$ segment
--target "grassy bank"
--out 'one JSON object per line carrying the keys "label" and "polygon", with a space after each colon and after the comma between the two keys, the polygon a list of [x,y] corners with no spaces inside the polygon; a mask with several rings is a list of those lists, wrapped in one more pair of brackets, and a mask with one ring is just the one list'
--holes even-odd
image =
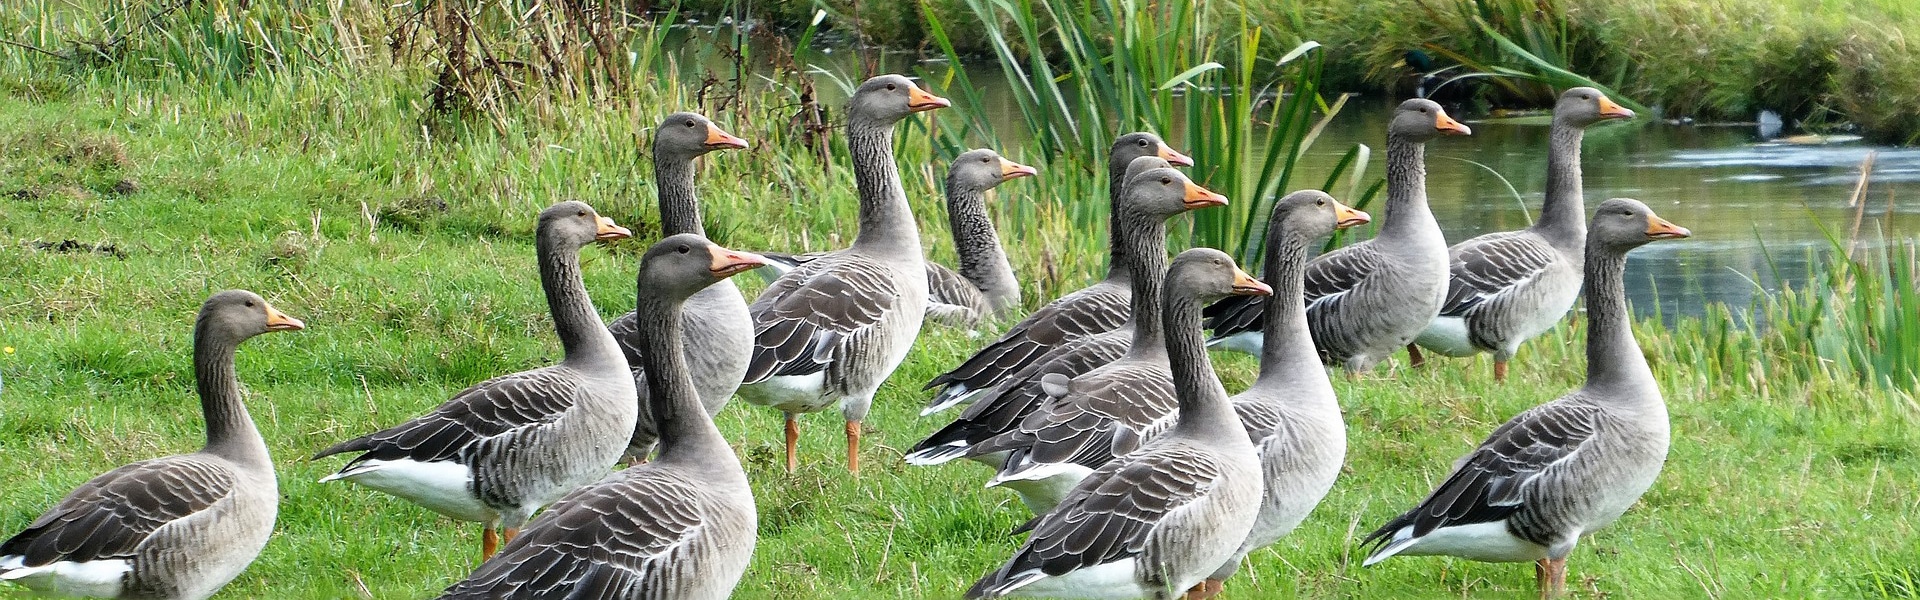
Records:
{"label": "grassy bank", "polygon": [[[582,198],[643,235],[584,253],[587,285],[606,316],[631,307],[633,261],[656,229],[644,128],[672,109],[703,108],[755,148],[706,160],[700,184],[714,238],[741,248],[818,249],[845,245],[855,205],[842,148],[819,155],[792,117],[801,101],[795,80],[755,83],[730,96],[674,69],[629,68],[617,79],[591,73],[590,49],[575,48],[573,93],[473,89],[469,107],[436,113],[433,90],[444,55],[389,56],[378,40],[385,16],[341,4],[338,13],[226,12],[166,16],[208,25],[202,34],[129,40],[115,61],[75,62],[16,51],[0,56],[0,340],[6,387],[0,398],[0,531],[15,532],[80,481],[126,461],[196,448],[202,431],[188,365],[191,312],[211,290],[253,288],[311,328],[249,342],[238,361],[249,404],[277,460],[283,500],[278,530],[259,560],[221,598],[423,598],[471,569],[479,531],[359,487],[312,483],[338,465],[302,460],[324,445],[417,415],[467,384],[559,358],[531,262],[531,215],[556,199]],[[1862,259],[1859,270],[1763,308],[1807,327],[1751,330],[1723,312],[1669,329],[1645,323],[1640,334],[1670,402],[1676,439],[1667,470],[1640,506],[1574,554],[1573,586],[1581,597],[1914,597],[1920,578],[1920,492],[1909,483],[1920,462],[1911,374],[1879,365],[1912,365],[1912,251],[1901,246]],[[761,542],[739,598],[952,598],[1018,545],[1006,532],[1026,517],[1009,493],[978,489],[987,474],[979,467],[907,468],[896,456],[943,421],[917,417],[919,383],[964,358],[981,340],[933,327],[876,400],[863,479],[843,477],[839,430],[830,417],[805,420],[801,473],[781,472],[777,415],[736,404],[718,422],[747,464],[761,511]],[[1443,361],[1431,369],[1335,383],[1347,410],[1351,447],[1347,472],[1321,509],[1290,539],[1258,555],[1229,588],[1236,597],[1532,596],[1527,567],[1411,558],[1359,569],[1356,537],[1418,499],[1458,456],[1502,419],[1578,385],[1582,327],[1566,325],[1526,348],[1507,386],[1489,385],[1484,361]],[[1098,269],[1099,233],[1074,223],[1075,195],[1098,195],[1098,171],[1064,160],[1038,178],[1008,183],[995,203],[1033,306],[1083,282]],[[906,182],[936,259],[952,259],[939,214],[936,138],[920,120],[901,133]],[[51,37],[112,34],[84,17],[11,13],[0,20],[9,34],[53,23]],[[1218,355],[1230,390],[1249,382],[1251,360]]]}

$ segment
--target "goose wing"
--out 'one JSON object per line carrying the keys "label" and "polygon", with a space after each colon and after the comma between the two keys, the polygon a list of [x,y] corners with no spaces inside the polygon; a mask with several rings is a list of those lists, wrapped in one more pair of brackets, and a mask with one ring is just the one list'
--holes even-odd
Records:
{"label": "goose wing", "polygon": [[848,345],[870,334],[893,308],[900,293],[887,266],[855,255],[843,253],[809,263],[776,281],[749,307],[754,323],[754,346],[745,383],[758,383],[772,377],[806,375],[824,371]]}
{"label": "goose wing", "polygon": [[346,452],[365,452],[341,469],[343,474],[364,461],[405,459],[425,463],[456,458],[462,451],[483,440],[511,436],[517,431],[550,422],[573,406],[581,382],[559,367],[547,367],[494,378],[466,389],[425,415],[387,429],[334,445],[314,455],[315,459]]}
{"label": "goose wing", "polygon": [[985,390],[1036,362],[1049,352],[1073,340],[1115,329],[1125,323],[1129,315],[1130,293],[1122,286],[1097,284],[1060,298],[1039,309],[954,369],[931,380],[923,389],[944,388],[929,405],[939,405],[971,392]]}
{"label": "goose wing", "polygon": [[1136,557],[1144,552],[1153,530],[1208,493],[1222,476],[1218,465],[1185,448],[1163,446],[1136,459],[1111,462],[1088,477],[1054,509],[1022,527],[1033,532],[1025,544],[1005,565],[976,584],[968,597],[976,597],[983,591],[1035,578],[1039,575],[1060,576],[1075,570]]}
{"label": "goose wing", "polygon": [[1107,332],[1073,340],[1049,352],[1042,358],[987,390],[954,421],[921,441],[909,451],[908,460],[915,464],[936,464],[964,455],[968,447],[983,440],[1011,431],[1049,399],[1040,380],[1047,375],[1056,373],[1071,378],[1087,373],[1122,357],[1130,346],[1131,336]]}
{"label": "goose wing", "polygon": [[[1363,543],[1381,542],[1382,547],[1395,538],[1416,539],[1442,527],[1498,521],[1521,509],[1524,490],[1544,472],[1574,456],[1595,433],[1601,412],[1593,406],[1574,403],[1550,403],[1522,413],[1495,430],[1476,450],[1459,461],[1451,475],[1418,505],[1369,535]],[[1405,528],[1411,528],[1410,535],[1399,536],[1395,534]]]}
{"label": "goose wing", "polygon": [[976,321],[991,313],[992,309],[985,296],[974,283],[946,266],[930,261],[925,261],[929,287],[929,316],[937,318],[943,322],[963,324]]}
{"label": "goose wing", "polygon": [[554,504],[498,554],[475,570],[467,579],[448,588],[441,599],[490,599],[509,595],[528,598],[635,598],[680,597],[692,583],[686,576],[693,571],[677,563],[700,560],[696,549],[719,529],[707,520],[696,484],[680,479],[622,473],[603,483],[583,488]]}
{"label": "goose wing", "polygon": [[[1304,278],[1304,299],[1310,311],[1323,304],[1337,304],[1370,273],[1378,269],[1385,258],[1371,248],[1367,241],[1318,256],[1307,263]],[[1271,298],[1267,296],[1228,296],[1203,310],[1204,326],[1213,332],[1208,342],[1217,342],[1240,333],[1259,333],[1264,325],[1265,303]]]}
{"label": "goose wing", "polygon": [[194,455],[179,455],[134,463],[109,471],[81,485],[24,530],[0,545],[0,556],[21,559],[14,567],[36,567],[63,561],[80,562],[132,558],[136,548],[160,527],[203,511],[231,495],[237,480],[226,466]]}
{"label": "goose wing", "polygon": [[1491,299],[1521,288],[1544,272],[1558,257],[1557,252],[1540,237],[1520,232],[1507,232],[1481,236],[1455,246],[1452,252],[1448,293],[1440,313],[1444,316],[1462,316]]}
{"label": "goose wing", "polygon": [[1002,473],[1009,474],[1039,465],[1054,463],[1073,463],[1093,469],[1134,450],[1171,427],[1177,421],[1173,381],[1165,366],[1138,364],[1103,370],[1075,380],[1068,397],[1047,404],[1024,420],[1017,431],[977,445],[972,452],[1016,451],[1022,455],[1016,460],[1010,459]]}

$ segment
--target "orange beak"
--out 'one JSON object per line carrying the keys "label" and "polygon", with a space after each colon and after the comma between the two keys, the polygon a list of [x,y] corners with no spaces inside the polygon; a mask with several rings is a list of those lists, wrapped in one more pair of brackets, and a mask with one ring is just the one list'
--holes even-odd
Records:
{"label": "orange beak", "polygon": [[267,318],[267,331],[286,331],[301,330],[305,328],[304,321],[288,316],[269,305],[265,307]]}
{"label": "orange beak", "polygon": [[1034,167],[1013,162],[1002,158],[1001,161],[1002,174],[1004,179],[1011,179],[1037,175],[1038,170]]}
{"label": "orange beak", "polygon": [[1442,111],[1437,111],[1435,118],[1435,128],[1443,133],[1451,135],[1471,135],[1471,129],[1453,119]]}
{"label": "orange beak", "polygon": [[909,98],[908,108],[913,112],[923,112],[951,106],[951,102],[948,99],[933,95],[914,85],[910,85],[908,90]]}
{"label": "orange beak", "polygon": [[1158,156],[1166,161],[1171,165],[1183,167],[1190,167],[1195,164],[1194,160],[1190,157],[1162,144],[1159,148]]}
{"label": "orange beak", "polygon": [[1189,180],[1185,184],[1184,204],[1188,210],[1219,206],[1224,206],[1228,204],[1228,199],[1224,196],[1206,189]]}
{"label": "orange beak", "polygon": [[739,273],[765,265],[768,260],[764,257],[753,253],[731,250],[713,244],[709,249],[712,259],[710,266],[710,272],[717,278],[727,278]]}
{"label": "orange beak", "polygon": [[1248,296],[1271,296],[1273,292],[1270,286],[1256,279],[1244,271],[1235,267],[1235,279],[1233,285],[1233,295]]}
{"label": "orange beak", "polygon": [[598,226],[595,239],[600,240],[614,240],[628,238],[632,236],[631,231],[618,225],[608,217],[602,216],[598,218]]}
{"label": "orange beak", "polygon": [[1648,224],[1645,234],[1652,239],[1675,239],[1692,237],[1690,230],[1667,221],[1657,216],[1649,214],[1648,219]]}
{"label": "orange beak", "polygon": [[706,146],[712,149],[745,149],[750,146],[746,140],[732,135],[721,129],[717,125],[709,124]]}
{"label": "orange beak", "polygon": [[1630,119],[1636,116],[1633,111],[1619,105],[1604,96],[1600,96],[1598,100],[1599,110],[1600,116],[1604,119]]}
{"label": "orange beak", "polygon": [[1335,202],[1335,215],[1337,220],[1336,229],[1344,229],[1368,223],[1372,220],[1369,214],[1337,202]]}

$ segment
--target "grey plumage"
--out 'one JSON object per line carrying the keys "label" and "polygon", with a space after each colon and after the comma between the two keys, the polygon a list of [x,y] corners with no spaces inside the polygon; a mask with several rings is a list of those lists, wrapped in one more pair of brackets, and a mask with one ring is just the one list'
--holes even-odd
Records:
{"label": "grey plumage", "polygon": [[1371,564],[1395,555],[1445,554],[1486,561],[1540,561],[1542,594],[1557,592],[1564,584],[1564,561],[1581,536],[1609,524],[1635,503],[1660,473],[1671,437],[1664,400],[1631,330],[1623,283],[1626,251],[1654,240],[1688,236],[1689,232],[1656,217],[1643,203],[1615,198],[1597,208],[1588,236],[1584,270],[1590,327],[1587,345],[1588,378],[1580,389],[1522,413],[1495,430],[1477,449],[1456,463],[1451,475],[1422,502],[1369,535],[1365,541],[1376,546],[1365,563]]}
{"label": "grey plumage", "polygon": [[1420,347],[1451,356],[1467,356],[1481,352],[1494,353],[1497,379],[1505,377],[1505,366],[1521,343],[1550,329],[1571,307],[1579,293],[1585,232],[1580,163],[1581,138],[1584,128],[1606,119],[1631,118],[1634,113],[1616,105],[1594,88],[1575,87],[1562,94],[1555,109],[1550,135],[1546,197],[1540,220],[1522,231],[1489,233],[1457,244],[1450,249],[1450,275],[1448,293],[1438,315],[1415,341]]}
{"label": "grey plumage", "polygon": [[1055,509],[1030,521],[1031,536],[1006,564],[979,580],[967,593],[967,598],[994,598],[1012,595],[1117,598],[1174,598],[1201,581],[1227,558],[1246,536],[1259,505],[1260,477],[1252,446],[1234,414],[1206,356],[1198,327],[1201,304],[1230,293],[1263,293],[1266,288],[1232,266],[1232,260],[1218,251],[1194,248],[1177,257],[1167,275],[1166,350],[1178,389],[1181,421],[1171,433],[1105,465],[1080,482]]}
{"label": "grey plumage", "polygon": [[624,239],[629,233],[581,202],[562,202],[541,212],[536,238],[541,280],[565,355],[560,364],[494,378],[467,389],[424,416],[320,451],[315,458],[348,452],[361,453],[339,471],[321,481],[345,479],[400,497],[453,518],[484,523],[489,544],[495,528],[517,529],[540,507],[601,476],[619,459],[635,429],[634,379],[610,332],[602,325],[582,283],[578,263],[578,250],[596,239]]}
{"label": "grey plumage", "polygon": [[[682,318],[688,342],[683,348],[700,400],[709,415],[715,415],[723,408],[744,379],[752,347],[752,325],[745,299],[729,278],[699,291],[687,301]],[[727,133],[702,115],[682,112],[666,116],[654,133],[654,181],[664,237],[684,233],[705,234],[694,185],[693,160],[712,151],[747,148],[747,142]],[[646,385],[639,346],[636,313],[627,312],[608,325],[630,368],[637,392],[638,420],[626,453],[629,458],[644,458],[650,453],[657,433],[646,405]]]}
{"label": "grey plumage", "polygon": [[903,191],[892,150],[894,125],[914,113],[946,106],[947,101],[922,91],[905,77],[885,74],[862,83],[849,104],[847,132],[860,199],[859,231],[853,246],[801,266],[776,280],[748,309],[753,317],[755,346],[740,395],[750,403],[777,408],[788,415],[788,468],[795,469],[796,415],[839,407],[847,424],[850,469],[857,471],[859,428],[878,388],[909,352],[924,319],[927,300],[927,281],[918,232]]}
{"label": "grey plumage", "polygon": [[0,545],[0,580],[13,581],[46,593],[122,598],[193,599],[210,597],[245,569],[268,541],[277,513],[277,482],[267,448],[241,400],[234,370],[234,353],[240,343],[263,332],[304,329],[304,324],[278,312],[252,292],[235,290],[216,293],[202,305],[194,330],[194,372],[207,426],[207,444],[198,452],[152,459],[123,466],[87,481],[22,531]]}
{"label": "grey plumage", "polygon": [[1036,311],[954,369],[931,380],[922,389],[940,389],[921,414],[928,414],[977,400],[982,393],[1015,376],[1057,348],[1072,341],[1117,328],[1128,319],[1130,262],[1119,233],[1120,195],[1135,159],[1153,157],[1172,165],[1191,166],[1193,160],[1167,146],[1162,139],[1152,133],[1138,132],[1119,136],[1110,147],[1108,169],[1110,220],[1110,263],[1107,277],[1091,286],[1069,293]]}
{"label": "grey plumage", "polygon": [[716,599],[728,597],[746,569],[756,541],[757,516],[746,474],[703,408],[681,349],[684,341],[679,314],[686,300],[702,288],[762,262],[760,257],[719,248],[696,234],[679,234],[660,241],[648,252],[641,265],[635,343],[641,347],[649,388],[649,411],[661,428],[659,458],[619,472],[565,496],[530,524],[526,531],[466,579],[448,588],[442,599],[559,598],[632,599]]}
{"label": "grey plumage", "polygon": [[[1310,331],[1325,364],[1343,366],[1349,373],[1365,372],[1412,340],[1437,313],[1446,290],[1447,265],[1444,239],[1427,204],[1425,188],[1424,143],[1441,134],[1466,135],[1470,130],[1449,118],[1439,105],[1421,98],[1402,102],[1389,126],[1387,148],[1387,200],[1385,221],[1375,238],[1330,252],[1308,262],[1304,288]],[[1257,352],[1262,299],[1231,299],[1210,310],[1211,343],[1229,348]]]}
{"label": "grey plumage", "polygon": [[[1164,220],[1193,208],[1181,201],[1154,202],[1148,196],[1127,196],[1123,189],[1114,201],[1113,253],[1128,272],[1124,277],[1109,276],[1106,280],[1065,297],[1040,311],[1015,328],[1030,327],[1024,337],[1032,346],[1027,349],[1044,352],[988,389],[959,418],[916,444],[905,457],[910,464],[934,466],[962,456],[1000,468],[1005,452],[972,453],[968,448],[982,441],[1010,431],[1047,399],[1042,380],[1049,376],[1073,378],[1088,373],[1125,355],[1139,332],[1130,324],[1093,334],[1074,337],[1065,335],[1066,328],[1092,329],[1082,324],[1105,312],[1106,302],[1119,302],[1131,322],[1133,314],[1132,300],[1140,287],[1160,285],[1155,278],[1135,279],[1134,273],[1164,270],[1164,258],[1152,259],[1153,266],[1144,266],[1127,256],[1165,257]],[[1124,183],[1154,169],[1171,168],[1172,164],[1156,156],[1142,156],[1127,166],[1116,186],[1124,189]],[[951,395],[957,387],[948,387],[922,415],[942,407],[941,397],[954,404],[972,396]],[[1037,344],[1037,340],[1060,340],[1048,350]],[[1138,213],[1142,217],[1129,219],[1123,216]]]}
{"label": "grey plumage", "polygon": [[1258,516],[1246,540],[1208,579],[1220,583],[1235,573],[1243,557],[1290,534],[1327,495],[1340,472],[1346,448],[1344,425],[1335,393],[1319,361],[1307,324],[1303,295],[1305,266],[1311,246],[1334,230],[1368,222],[1368,215],[1345,207],[1323,192],[1309,190],[1291,193],[1276,203],[1267,228],[1264,278],[1273,288],[1273,302],[1265,303],[1259,378],[1247,389],[1230,400],[1260,458],[1264,493]]}

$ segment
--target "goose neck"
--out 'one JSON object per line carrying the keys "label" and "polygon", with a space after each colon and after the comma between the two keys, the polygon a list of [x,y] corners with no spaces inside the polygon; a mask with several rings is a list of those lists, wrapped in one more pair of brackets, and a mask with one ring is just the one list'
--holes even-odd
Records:
{"label": "goose neck", "polygon": [[[1309,250],[1307,241],[1273,227],[1268,239],[1265,255],[1264,279],[1273,289],[1272,296],[1263,303],[1263,341],[1257,385],[1274,384],[1307,376],[1324,373],[1307,325],[1304,297],[1305,264]],[[1324,375],[1317,378],[1324,384]]]}
{"label": "goose neck", "polygon": [[1624,287],[1625,255],[1618,251],[1590,245],[1586,251],[1585,272],[1585,300],[1587,304],[1589,327],[1587,344],[1588,376],[1587,387],[1623,388],[1653,384],[1653,376],[1631,329],[1631,320]]}
{"label": "goose neck", "polygon": [[959,264],[959,274],[978,288],[988,300],[996,314],[1018,305],[1020,293],[1018,282],[986,207],[986,192],[962,185],[950,178],[947,185],[948,195],[949,226],[955,243]]}
{"label": "goose neck", "polygon": [[602,323],[584,285],[578,257],[579,249],[570,247],[555,240],[541,239],[538,257],[539,275],[558,338],[562,343],[565,361],[572,362],[620,359],[615,342]]}
{"label": "goose neck", "polygon": [[859,198],[859,229],[853,246],[879,249],[889,253],[920,258],[921,252],[917,228],[906,199],[893,152],[894,128],[892,124],[883,124],[856,116],[848,122],[848,141]]}
{"label": "goose neck", "polygon": [[681,156],[656,154],[654,166],[657,197],[664,237],[685,233],[693,233],[706,236],[695,190],[693,162],[690,158]]}
{"label": "goose neck", "polygon": [[1190,293],[1178,293],[1168,299],[1162,311],[1167,327],[1164,342],[1180,415],[1172,435],[1209,441],[1230,439],[1237,432],[1242,444],[1247,443],[1244,431],[1231,406],[1224,388],[1215,374],[1201,334],[1201,302]]}
{"label": "goose neck", "polygon": [[1581,159],[1583,131],[1580,127],[1556,120],[1550,130],[1550,144],[1548,162],[1547,190],[1540,218],[1533,227],[1556,246],[1568,251],[1578,252],[1583,247],[1585,230]]}
{"label": "goose neck", "polygon": [[1109,169],[1109,225],[1108,229],[1109,247],[1109,268],[1108,279],[1119,283],[1129,276],[1131,267],[1128,248],[1123,238],[1123,212],[1121,198],[1127,166],[1110,164]]}
{"label": "goose neck", "polygon": [[637,301],[638,335],[643,354],[642,366],[646,373],[648,407],[659,432],[658,461],[664,463],[685,463],[707,466],[731,465],[723,472],[734,473],[740,470],[738,461],[700,403],[683,353],[684,343],[680,316],[684,302],[660,297],[659,293],[642,288]]}
{"label": "goose neck", "polygon": [[1164,221],[1144,215],[1128,213],[1119,222],[1122,242],[1132,256],[1128,264],[1128,283],[1131,295],[1130,318],[1134,325],[1136,346],[1142,339],[1148,342],[1143,346],[1159,346],[1162,342],[1163,328],[1161,307],[1163,303],[1164,281],[1168,260],[1166,256],[1166,229]]}
{"label": "goose neck", "polygon": [[1379,230],[1379,238],[1403,238],[1429,234],[1438,235],[1438,225],[1429,208],[1425,185],[1424,143],[1390,133],[1387,143],[1387,158],[1386,173],[1388,198],[1385,206],[1384,223]]}
{"label": "goose neck", "polygon": [[207,431],[205,451],[238,462],[254,465],[271,465],[266,445],[241,398],[234,362],[239,341],[214,332],[203,322],[196,328],[194,344],[194,368],[197,392],[201,400]]}

